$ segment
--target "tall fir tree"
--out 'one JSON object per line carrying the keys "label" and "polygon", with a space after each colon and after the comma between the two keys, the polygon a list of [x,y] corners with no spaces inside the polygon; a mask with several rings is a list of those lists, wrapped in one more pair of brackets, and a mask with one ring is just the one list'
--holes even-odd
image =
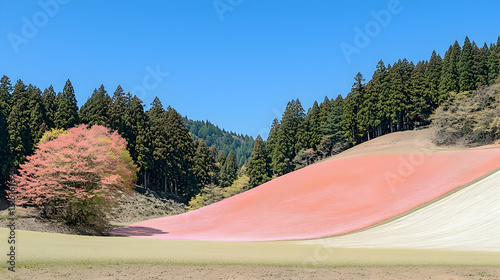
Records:
{"label": "tall fir tree", "polygon": [[168,107],[166,113],[166,122],[167,138],[171,147],[170,153],[167,156],[168,165],[170,168],[170,177],[174,185],[174,193],[183,197],[188,200],[199,192],[196,183],[192,180],[193,178],[191,171],[193,165],[194,149],[191,137],[182,117],[175,109]]}
{"label": "tall fir tree", "polygon": [[52,85],[49,86],[49,87],[44,90],[41,97],[42,101],[42,104],[45,109],[47,126],[51,129],[56,127],[55,126],[54,122],[55,118],[55,114],[57,110],[56,103],[56,93],[54,90]]}
{"label": "tall fir tree", "polygon": [[167,160],[168,155],[173,151],[173,147],[169,141],[166,123],[166,112],[161,102],[158,97],[156,97],[151,104],[151,108],[146,112],[150,123],[149,130],[149,134],[151,154],[151,159],[150,166],[151,172],[150,181],[152,181],[154,185],[158,186],[160,190],[167,192],[173,193],[174,191],[172,182],[168,180],[171,176],[171,170],[172,168]]}
{"label": "tall fir tree", "polygon": [[500,70],[500,57],[498,47],[490,50],[490,54],[489,54],[487,63],[488,71],[488,82],[490,85],[495,83],[499,76]]}
{"label": "tall fir tree", "polygon": [[319,111],[318,115],[320,126],[324,125],[326,122],[328,118],[329,113],[330,113],[333,100],[330,100],[326,95],[322,103],[319,104]]}
{"label": "tall fir tree", "polygon": [[466,37],[461,51],[459,60],[458,65],[459,83],[459,87],[460,91],[469,91],[475,89],[475,82],[473,68],[473,46],[468,37]]}
{"label": "tall fir tree", "polygon": [[109,126],[109,114],[111,103],[111,99],[107,93],[107,92],[102,84],[99,89],[95,89],[90,97],[81,108],[79,112],[79,118],[83,124],[92,125],[98,124],[97,125]]}
{"label": "tall fir tree", "polygon": [[292,171],[295,169],[292,162],[296,155],[304,148],[302,143],[299,141],[300,137],[305,131],[304,123],[305,115],[303,108],[299,100],[289,101],[282,118],[279,128],[277,132],[276,143],[272,156],[273,166],[274,172],[278,175],[283,175]]}
{"label": "tall fir tree", "polygon": [[221,169],[220,178],[220,184],[222,187],[226,187],[231,186],[234,181],[236,180],[239,167],[237,162],[233,151],[230,151],[230,152],[225,161],[224,164]]}
{"label": "tall fir tree", "polygon": [[29,85],[27,90],[30,97],[28,105],[30,123],[29,124],[30,132],[31,136],[31,140],[33,144],[33,150],[35,144],[39,141],[45,132],[49,130],[49,126],[47,124],[47,119],[45,107],[43,106],[41,93],[40,89],[39,89],[31,85]]}
{"label": "tall fir tree", "polygon": [[62,93],[58,94],[56,98],[56,105],[57,109],[54,115],[54,124],[56,128],[61,129],[67,129],[72,127],[80,123],[78,112],[77,102],[73,86],[69,79],[65,83]]}
{"label": "tall fir tree", "polygon": [[387,127],[390,122],[390,113],[391,103],[389,97],[390,92],[389,81],[389,69],[393,68],[389,65],[386,67],[383,61],[381,59],[377,65],[373,75],[367,86],[368,86],[370,91],[375,98],[376,102],[375,108],[377,108],[375,114],[378,125],[376,125],[376,136],[380,136],[387,132]]}
{"label": "tall fir tree", "polygon": [[344,104],[342,115],[342,126],[344,133],[344,138],[348,144],[354,145],[359,142],[359,122],[357,118],[358,113],[360,105],[362,102],[361,98],[364,94],[365,87],[363,75],[358,72],[355,78],[355,81],[352,87],[351,91],[346,97]]}
{"label": "tall fir tree", "polygon": [[16,167],[24,161],[27,155],[31,154],[33,147],[33,143],[30,128],[30,113],[29,106],[30,94],[22,80],[18,80],[12,93],[11,102],[10,101],[12,108],[7,120],[9,137],[9,147],[11,155],[12,165]]}
{"label": "tall fir tree", "polygon": [[131,133],[127,133],[128,137],[127,147],[132,158],[139,168],[139,175],[142,175],[144,187],[147,187],[147,172],[150,167],[151,157],[149,139],[149,121],[145,112],[144,111],[144,106],[142,102],[138,97],[134,95],[126,107],[125,113],[123,117],[123,121]]}
{"label": "tall fir tree", "polygon": [[272,123],[271,126],[269,134],[266,142],[267,142],[265,147],[266,153],[268,157],[268,161],[270,162],[270,167],[271,171],[273,174],[277,174],[277,163],[275,153],[277,149],[278,134],[280,123],[278,119],[274,118]]}
{"label": "tall fir tree", "polygon": [[126,114],[126,111],[128,103],[131,102],[132,97],[130,93],[126,94],[123,89],[120,85],[118,85],[111,99],[109,108],[108,113],[109,120],[108,121],[109,125],[113,130],[117,130],[127,141],[130,141],[130,129],[126,125],[124,118]]}
{"label": "tall fir tree", "polygon": [[251,156],[249,160],[247,169],[247,173],[249,177],[249,184],[252,188],[260,185],[270,180],[271,176],[268,159],[266,155],[264,142],[260,135],[258,135],[255,141]]}
{"label": "tall fir tree", "polygon": [[333,143],[340,143],[344,141],[343,136],[341,123],[342,119],[343,105],[344,101],[343,96],[339,94],[336,99],[332,101],[332,107],[328,116],[326,123],[321,128],[323,135],[327,138],[332,138]]}
{"label": "tall fir tree", "polygon": [[199,139],[194,142],[195,149],[196,147],[193,163],[193,169],[192,167],[193,174],[196,178],[200,189],[203,187],[213,183],[214,174],[216,170],[215,168],[216,160],[213,153],[209,149],[204,140]]}
{"label": "tall fir tree", "polygon": [[[303,137],[297,141],[302,142],[303,148],[312,148],[316,150],[322,139],[321,123],[320,114],[320,109],[316,100],[312,106],[309,110],[305,118],[304,123],[304,129],[302,135],[298,135]],[[324,122],[326,123],[326,118]]]}
{"label": "tall fir tree", "polygon": [[426,95],[430,98],[431,104],[432,109],[436,109],[439,104],[439,86],[441,78],[443,63],[441,56],[438,53],[437,55],[435,50],[433,50],[432,54],[426,69],[426,83],[427,87],[426,88],[427,92]]}
{"label": "tall fir tree", "polygon": [[8,118],[10,114],[11,108],[10,104],[11,100],[11,95],[13,88],[10,79],[4,75],[0,80],[0,160],[0,191],[6,190],[6,183],[8,179],[10,169],[13,167],[12,163],[12,159],[10,149],[10,139],[8,127]]}
{"label": "tall fir tree", "polygon": [[486,43],[484,44],[482,48],[478,48],[478,46],[473,42],[473,72],[475,85],[474,83],[474,89],[484,85],[488,85],[488,61],[489,49]]}
{"label": "tall fir tree", "polygon": [[452,46],[450,46],[444,57],[443,62],[441,78],[439,88],[439,93],[438,104],[442,104],[443,102],[447,100],[450,92],[459,92],[460,90],[459,81],[458,62],[461,56],[461,50],[460,46],[456,40]]}
{"label": "tall fir tree", "polygon": [[427,87],[427,72],[428,62],[424,61],[419,61],[412,72],[409,91],[410,93],[410,102],[408,108],[408,116],[410,121],[417,126],[425,125],[429,123],[428,121],[433,109],[433,101],[429,91]]}

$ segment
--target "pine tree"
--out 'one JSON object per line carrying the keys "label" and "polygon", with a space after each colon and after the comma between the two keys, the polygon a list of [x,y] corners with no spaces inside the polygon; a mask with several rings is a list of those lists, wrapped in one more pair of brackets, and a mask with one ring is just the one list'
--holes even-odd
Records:
{"label": "pine tree", "polygon": [[489,54],[487,63],[488,71],[488,82],[490,85],[494,83],[496,83],[495,82],[499,76],[500,70],[500,57],[498,49],[500,49],[498,47],[490,50],[490,54]]}
{"label": "pine tree", "polygon": [[151,154],[151,162],[150,166],[151,172],[151,181],[161,189],[162,185],[165,192],[169,189],[170,193],[174,193],[173,182],[167,180],[171,177],[171,170],[172,168],[167,160],[168,155],[173,152],[173,147],[169,142],[166,121],[166,113],[161,102],[158,97],[156,97],[151,104],[151,108],[147,111],[147,115],[150,122],[149,130],[149,134]]}
{"label": "pine tree", "polygon": [[393,130],[393,124],[396,124],[396,130],[398,131],[406,128],[407,120],[407,111],[409,106],[410,100],[409,86],[411,74],[414,67],[413,63],[409,63],[406,58],[394,64],[389,73],[390,84],[389,85],[389,100],[391,100],[389,112],[389,117],[391,121],[391,133]]}
{"label": "pine tree", "polygon": [[342,118],[343,106],[344,101],[343,97],[339,94],[336,99],[332,103],[332,107],[325,124],[321,129],[326,138],[332,138],[334,143],[340,143],[344,141],[343,136],[341,122]]}
{"label": "pine tree", "polygon": [[277,159],[275,155],[276,150],[278,141],[278,133],[280,124],[277,118],[274,118],[272,123],[268,137],[266,142],[267,142],[265,147],[266,153],[268,157],[268,161],[270,162],[270,168],[272,172],[272,173],[277,174]]}
{"label": "pine tree", "polygon": [[3,112],[6,119],[10,113],[11,109],[10,102],[11,104],[11,96],[13,89],[10,79],[6,76],[4,75],[0,80],[0,108]]}
{"label": "pine tree", "polygon": [[220,178],[220,184],[222,187],[226,187],[231,186],[231,184],[235,181],[237,177],[237,173],[239,169],[238,162],[237,164],[236,159],[233,151],[230,151],[230,152],[225,161],[224,164],[221,169]]}
{"label": "pine tree", "polygon": [[459,83],[459,87],[460,91],[469,91],[475,89],[475,82],[473,70],[473,47],[468,37],[466,37],[460,54],[460,58],[458,64]]}
{"label": "pine tree", "polygon": [[474,81],[475,81],[474,88],[475,89],[483,85],[488,85],[488,59],[489,51],[488,47],[485,42],[482,48],[478,48],[474,42],[473,45],[473,66],[472,64],[473,69]]}
{"label": "pine tree", "polygon": [[29,104],[30,96],[26,86],[21,80],[18,80],[12,93],[11,102],[12,108],[7,120],[9,137],[10,149],[12,165],[16,167],[24,161],[29,154],[33,151],[33,145],[30,127],[30,115]]}
{"label": "pine tree", "polygon": [[318,115],[319,121],[318,119],[320,126],[323,126],[326,122],[328,118],[329,113],[330,113],[333,100],[330,100],[326,95],[322,103],[320,104],[319,105],[319,117]]}
{"label": "pine tree", "polygon": [[96,124],[104,126],[109,123],[109,114],[111,103],[111,99],[107,93],[107,92],[102,84],[99,89],[95,89],[90,97],[81,108],[79,113],[79,117],[82,123],[87,124],[91,126]]}
{"label": "pine tree", "polygon": [[80,123],[78,112],[78,108],[75,93],[72,85],[69,79],[68,79],[63,89],[63,92],[59,94],[56,98],[56,105],[57,109],[55,113],[54,124],[56,128],[61,129],[67,129],[72,127]]}
{"label": "pine tree", "polygon": [[125,123],[125,127],[131,131],[126,133],[128,138],[127,147],[132,158],[137,165],[138,165],[140,174],[142,174],[144,186],[147,187],[147,171],[150,167],[149,163],[151,162],[151,154],[149,148],[150,147],[148,134],[149,128],[149,122],[146,114],[144,111],[144,107],[142,102],[138,97],[134,95],[126,106],[125,113],[123,117],[123,122]]}
{"label": "pine tree", "polygon": [[434,50],[429,61],[428,65],[426,69],[426,79],[427,91],[426,95],[430,98],[431,102],[431,107],[433,111],[439,104],[439,87],[443,65],[442,57],[434,51]]}
{"label": "pine tree", "polygon": [[302,143],[299,141],[300,137],[305,130],[304,125],[305,114],[302,105],[298,99],[288,102],[288,103],[279,126],[276,137],[276,143],[272,154],[273,170],[276,174],[281,175],[291,172],[295,169],[292,162],[296,155],[304,148]]}
{"label": "pine tree", "polygon": [[249,184],[252,188],[262,184],[270,180],[271,178],[269,166],[268,159],[266,155],[264,142],[259,134],[255,141],[253,149],[252,154],[248,163],[247,172],[249,179]]}
{"label": "pine tree", "polygon": [[9,170],[11,166],[10,165],[9,139],[8,127],[6,115],[7,112],[4,110],[3,106],[0,106],[0,159],[1,157],[0,164],[0,191],[5,190],[5,183],[8,179]]}
{"label": "pine tree", "polygon": [[30,132],[31,136],[31,140],[34,150],[34,145],[39,141],[45,132],[49,130],[49,126],[47,124],[47,119],[45,107],[43,105],[41,97],[41,90],[31,85],[29,85],[27,90],[30,97],[28,105],[30,123],[29,124]]}
{"label": "pine tree", "polygon": [[348,144],[356,145],[359,141],[359,122],[357,116],[359,111],[359,107],[362,102],[361,98],[364,94],[365,87],[364,82],[363,84],[364,79],[362,74],[358,72],[355,78],[355,82],[352,87],[351,91],[346,97],[344,104],[342,116],[342,126],[344,133],[344,138]]}
{"label": "pine tree", "polygon": [[[305,131],[302,135],[302,139],[298,139],[298,141],[302,142],[302,146],[305,148],[312,148],[316,150],[321,141],[322,137],[321,124],[320,113],[320,109],[316,100],[313,105],[310,109],[307,115],[306,115],[304,123]],[[325,118],[325,124],[327,119]]]}
{"label": "pine tree", "polygon": [[372,78],[368,84],[370,92],[375,96],[376,102],[375,106],[377,109],[375,113],[378,125],[376,125],[376,136],[380,136],[387,133],[387,127],[390,123],[390,113],[391,101],[389,98],[390,91],[389,84],[389,69],[393,68],[389,65],[386,67],[383,61],[381,59],[377,65],[374,73],[372,76]]}
{"label": "pine tree", "polygon": [[376,134],[374,130],[380,123],[380,121],[377,117],[378,94],[375,90],[371,90],[371,86],[372,85],[368,84],[363,92],[363,96],[360,96],[361,103],[360,108],[357,114],[357,118],[360,126],[360,131],[366,132],[366,139],[369,140],[372,138],[371,135],[376,138]]}
{"label": "pine tree", "polygon": [[108,115],[109,117],[109,125],[113,130],[117,130],[128,142],[130,138],[130,133],[129,128],[127,128],[124,120],[123,120],[125,116],[128,103],[131,102],[132,97],[130,93],[126,94],[123,89],[119,84],[111,99]]}
{"label": "pine tree", "polygon": [[52,85],[51,84],[48,88],[43,91],[41,99],[42,99],[42,104],[45,109],[46,117],[46,121],[47,125],[50,129],[55,128],[54,119],[55,121],[55,112],[57,111],[56,102],[56,94],[54,90]]}
{"label": "pine tree", "polygon": [[194,149],[191,136],[180,114],[174,109],[168,106],[166,113],[166,124],[167,138],[171,149],[166,159],[170,168],[170,177],[174,184],[174,193],[179,194],[188,200],[199,192],[196,183],[192,180],[193,178],[192,174],[190,173],[193,165]]}
{"label": "pine tree", "polygon": [[193,143],[196,148],[193,163],[193,174],[196,178],[198,182],[200,190],[203,187],[213,183],[212,179],[214,178],[215,168],[215,158],[204,141],[202,140],[197,140]]}
{"label": "pine tree", "polygon": [[459,81],[458,62],[461,56],[461,50],[460,46],[456,40],[452,46],[450,46],[444,57],[443,62],[441,78],[439,88],[439,93],[438,104],[442,104],[443,102],[447,100],[450,92],[460,92]]}
{"label": "pine tree", "polygon": [[428,64],[426,61],[419,61],[412,72],[409,91],[410,93],[410,102],[408,108],[408,116],[411,122],[415,123],[419,126],[423,125],[428,124],[429,117],[432,112],[432,96],[430,96],[430,92],[427,87],[427,76],[426,76]]}
{"label": "pine tree", "polygon": [[10,138],[8,128],[8,124],[7,120],[10,113],[10,101],[11,97],[12,87],[10,80],[5,74],[0,80],[0,159],[0,191],[5,190],[5,184],[8,179],[9,170],[12,166],[9,145]]}

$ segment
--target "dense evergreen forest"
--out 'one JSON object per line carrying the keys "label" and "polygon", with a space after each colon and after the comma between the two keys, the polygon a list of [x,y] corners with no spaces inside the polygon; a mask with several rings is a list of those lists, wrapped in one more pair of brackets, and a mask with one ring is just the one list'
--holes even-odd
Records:
{"label": "dense evergreen forest", "polygon": [[391,64],[386,64],[380,59],[370,80],[366,84],[364,76],[360,73],[356,75],[350,93],[344,98],[340,95],[333,99],[326,97],[321,103],[315,102],[306,112],[298,99],[289,102],[281,119],[273,121],[266,143],[259,136],[256,140],[253,152],[248,164],[247,172],[250,178],[250,185],[255,186],[309,164],[317,160],[341,151],[349,147],[388,133],[425,127],[430,124],[433,112],[449,99],[450,95],[460,92],[470,92],[482,86],[495,84],[499,76],[500,36],[496,44],[484,45],[479,47],[467,37],[461,47],[457,41],[449,47],[443,58],[433,50],[429,59],[415,63],[403,58]]}
{"label": "dense evergreen forest", "polygon": [[202,139],[210,147],[214,146],[220,151],[224,151],[227,155],[232,150],[235,154],[236,158],[239,165],[242,166],[247,162],[251,154],[254,142],[253,137],[246,135],[238,134],[222,129],[208,121],[197,121],[191,120],[186,117],[184,117],[185,122],[194,140]]}
{"label": "dense evergreen forest", "polygon": [[[52,86],[43,90],[19,80],[13,85],[8,77],[3,76],[0,80],[0,183],[4,191],[8,179],[35,149],[37,143],[46,131],[53,129],[68,129],[80,123],[90,125],[99,124],[118,131],[127,141],[130,155],[139,168],[139,184],[187,202],[207,186],[229,187],[236,180],[241,165],[245,164],[250,186],[254,187],[276,177],[305,166],[325,157],[339,152],[349,147],[388,133],[424,127],[430,124],[433,112],[457,92],[470,92],[484,85],[493,85],[499,76],[500,62],[500,36],[497,43],[479,47],[466,37],[462,46],[457,42],[450,46],[443,58],[434,51],[428,59],[415,63],[403,58],[389,65],[380,60],[368,83],[360,72],[355,77],[351,92],[344,97],[340,95],[331,99],[327,97],[321,102],[315,102],[306,112],[298,98],[289,102],[281,119],[274,119],[266,142],[259,136],[255,139],[222,130],[207,121],[193,121],[181,116],[173,107],[164,108],[160,100],[156,97],[148,110],[144,110],[143,101],[118,87],[110,97],[103,85],[96,89],[82,107],[78,108],[74,90],[70,81],[66,82],[62,91],[57,93]],[[247,161],[251,149],[251,157]]]}
{"label": "dense evergreen forest", "polygon": [[[14,86],[6,75],[0,79],[0,182],[2,190],[6,189],[8,179],[35,149],[37,144],[45,132],[55,129],[67,129],[81,123],[91,126],[97,124],[105,126],[116,131],[127,140],[127,148],[133,160],[139,168],[139,184],[186,202],[208,184],[215,184],[223,187],[230,186],[236,178],[241,163],[245,163],[253,146],[253,138],[213,129],[214,125],[203,122],[188,121],[171,107],[165,108],[156,96],[149,110],[145,111],[143,102],[136,96],[124,92],[119,85],[110,97],[103,85],[96,89],[81,108],[78,108],[74,90],[70,80],[66,82],[62,91],[57,93],[52,86],[42,90],[31,84],[27,85],[19,79]],[[198,129],[197,133],[190,133],[185,123],[189,123],[192,130]],[[204,135],[199,132],[207,128],[211,132]],[[201,138],[211,141],[209,147]],[[204,123],[206,128],[197,124]]]}

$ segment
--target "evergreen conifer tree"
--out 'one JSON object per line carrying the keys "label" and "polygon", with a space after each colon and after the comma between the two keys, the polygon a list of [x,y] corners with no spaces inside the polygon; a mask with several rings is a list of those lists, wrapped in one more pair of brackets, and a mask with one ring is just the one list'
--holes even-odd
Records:
{"label": "evergreen conifer tree", "polygon": [[253,149],[252,154],[248,163],[247,173],[249,177],[249,183],[250,187],[255,187],[264,183],[270,180],[271,178],[268,160],[265,150],[265,145],[260,135],[258,135],[255,141]]}
{"label": "evergreen conifer tree", "polygon": [[63,89],[63,92],[57,95],[56,100],[56,111],[54,115],[54,124],[57,129],[67,129],[72,127],[80,123],[78,112],[77,102],[73,86],[69,79],[68,79]]}

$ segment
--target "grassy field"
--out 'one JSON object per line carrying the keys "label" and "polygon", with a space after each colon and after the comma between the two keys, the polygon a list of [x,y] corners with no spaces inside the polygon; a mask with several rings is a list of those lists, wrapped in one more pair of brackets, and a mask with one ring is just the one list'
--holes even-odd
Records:
{"label": "grassy field", "polygon": [[[96,237],[22,231],[16,231],[16,256],[17,266],[31,268],[67,265],[109,265],[132,264],[175,265],[252,265],[300,267],[382,266],[500,266],[500,254],[423,250],[369,249],[329,248],[320,244],[306,245],[291,241],[271,242],[221,242],[178,240],[130,238],[122,237]],[[7,241],[8,231],[4,228],[0,228],[0,243],[5,261],[0,262],[3,272],[5,272],[8,246]]]}

